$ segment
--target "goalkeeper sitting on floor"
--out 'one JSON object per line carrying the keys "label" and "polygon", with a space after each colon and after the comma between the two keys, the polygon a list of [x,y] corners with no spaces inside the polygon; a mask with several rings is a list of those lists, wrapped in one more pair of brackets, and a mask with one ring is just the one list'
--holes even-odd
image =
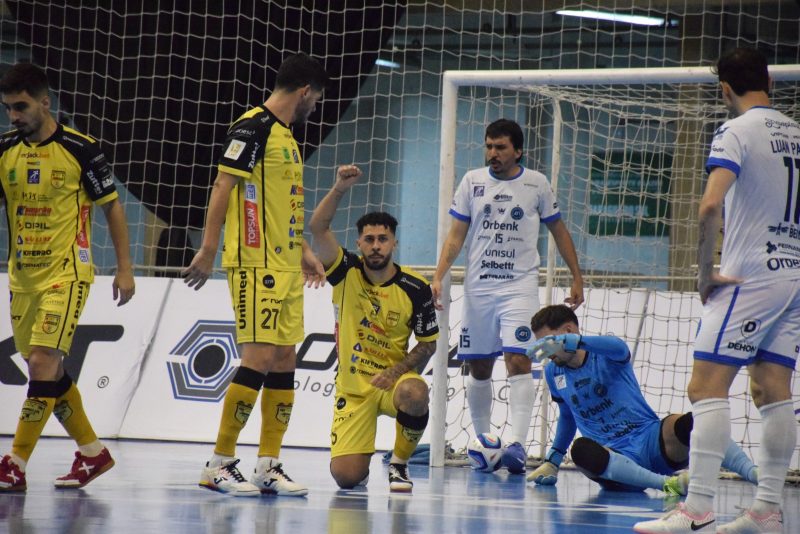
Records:
{"label": "goalkeeper sitting on floor", "polygon": [[[543,485],[556,484],[560,464],[569,446],[572,459],[580,471],[607,490],[640,491],[646,488],[659,489],[671,494],[686,495],[688,481],[687,472],[675,476],[675,472],[688,466],[689,439],[693,421],[691,413],[669,415],[661,420],[646,402],[633,371],[630,352],[624,341],[614,336],[580,336],[577,315],[565,304],[544,307],[532,317],[531,328],[538,341],[527,351],[533,360],[549,359],[551,364],[545,366],[544,372],[553,400],[557,402],[560,410],[555,437],[544,463],[528,476],[528,480]],[[757,483],[757,468],[735,442],[730,441],[721,466],[737,473],[752,483]],[[572,440],[579,429],[583,437]]]}

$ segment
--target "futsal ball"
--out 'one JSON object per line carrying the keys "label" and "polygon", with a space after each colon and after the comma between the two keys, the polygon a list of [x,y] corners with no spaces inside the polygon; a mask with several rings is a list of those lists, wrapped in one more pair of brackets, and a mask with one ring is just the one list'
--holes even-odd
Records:
{"label": "futsal ball", "polygon": [[481,472],[493,472],[500,468],[500,461],[504,451],[504,445],[499,437],[491,433],[482,433],[475,438],[470,444],[467,450],[469,461],[472,468]]}

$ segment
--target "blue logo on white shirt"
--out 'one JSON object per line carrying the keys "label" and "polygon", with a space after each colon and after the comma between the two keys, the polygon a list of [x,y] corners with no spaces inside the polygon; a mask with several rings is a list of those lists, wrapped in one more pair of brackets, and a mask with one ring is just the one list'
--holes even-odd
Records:
{"label": "blue logo on white shirt", "polygon": [[521,207],[517,206],[518,207],[513,208],[511,212],[511,216],[513,220],[518,220],[522,219],[524,215],[524,211]]}

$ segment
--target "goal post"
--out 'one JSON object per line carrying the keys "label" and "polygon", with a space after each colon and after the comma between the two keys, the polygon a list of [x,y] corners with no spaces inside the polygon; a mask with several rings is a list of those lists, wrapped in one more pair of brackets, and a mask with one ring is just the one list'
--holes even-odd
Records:
{"label": "goal post", "polygon": [[[716,76],[709,67],[619,68],[615,69],[444,71],[442,83],[437,250],[441,249],[450,226],[449,209],[456,182],[468,167],[457,165],[459,135],[468,130],[474,139],[463,140],[467,150],[481,154],[482,163],[483,128],[491,121],[505,116],[509,110],[525,117],[526,149],[546,131],[548,147],[527,159],[527,165],[548,175],[574,239],[585,274],[587,299],[582,326],[588,333],[615,333],[627,341],[635,359],[637,375],[647,395],[673,395],[653,408],[662,416],[665,409],[685,408],[685,386],[690,368],[692,340],[700,309],[693,292],[693,259],[692,209],[699,200],[706,152],[713,129],[724,121],[726,112],[719,101]],[[448,360],[459,318],[451,313],[451,276],[442,279],[441,333],[432,365],[431,428],[431,467],[443,467],[448,446],[457,450],[467,445],[469,413],[457,416],[464,430],[452,438],[449,399],[462,385],[448,370]],[[562,301],[570,274],[560,267],[554,241],[548,232],[547,251],[541,271],[540,292],[542,304]],[[775,87],[772,96],[774,106],[796,118],[800,65],[772,65],[769,70]],[[553,421],[548,412],[549,398],[543,380],[539,380],[531,441],[526,445],[530,455],[543,456]],[[653,247],[654,239],[665,253],[655,256],[632,268],[611,258],[593,262],[591,253],[599,247],[636,253],[635,246]],[[745,407],[749,399],[746,384],[738,397],[745,415],[739,434],[749,439],[759,416]],[[604,170],[622,180],[618,189],[595,183]],[[593,130],[582,147],[579,130],[589,124]],[[668,269],[654,263],[669,254]],[[481,108],[459,113],[459,104]],[[650,178],[656,167],[667,177]],[[608,321],[602,316],[612,311],[617,315]],[[797,450],[791,467],[799,468]],[[534,116],[547,124],[532,124]],[[570,221],[577,208],[583,211]],[[562,106],[569,112],[562,119]],[[537,154],[550,162],[537,161]],[[752,448],[758,444],[742,443]]]}

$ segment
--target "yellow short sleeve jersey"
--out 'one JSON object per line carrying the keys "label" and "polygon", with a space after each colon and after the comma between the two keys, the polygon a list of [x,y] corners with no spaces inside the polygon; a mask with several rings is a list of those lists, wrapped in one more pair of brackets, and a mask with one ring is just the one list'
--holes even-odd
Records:
{"label": "yellow short sleeve jersey", "polygon": [[241,178],[231,193],[226,216],[222,267],[257,267],[285,271],[299,272],[302,252],[304,216],[303,171],[302,161],[298,147],[289,128],[275,117],[262,105],[243,114],[229,129],[218,170]]}
{"label": "yellow short sleeve jersey", "polygon": [[430,286],[422,276],[410,269],[397,265],[397,273],[392,279],[379,286],[372,285],[365,276],[361,258],[341,248],[338,258],[327,272],[327,280],[333,287],[333,300],[336,316],[337,345],[339,366],[336,379],[337,393],[364,395],[375,387],[369,384],[373,376],[401,361],[407,354],[409,337],[413,331],[417,341],[432,341],[438,338],[439,330]]}
{"label": "yellow short sleeve jersey", "polygon": [[39,291],[64,282],[77,281],[93,282],[94,274],[91,253],[92,202],[101,205],[117,198],[111,168],[95,140],[70,128],[60,125],[51,137],[35,146],[28,143],[15,131],[0,136],[0,183],[5,201],[9,235],[9,283],[11,291],[24,292]]}

